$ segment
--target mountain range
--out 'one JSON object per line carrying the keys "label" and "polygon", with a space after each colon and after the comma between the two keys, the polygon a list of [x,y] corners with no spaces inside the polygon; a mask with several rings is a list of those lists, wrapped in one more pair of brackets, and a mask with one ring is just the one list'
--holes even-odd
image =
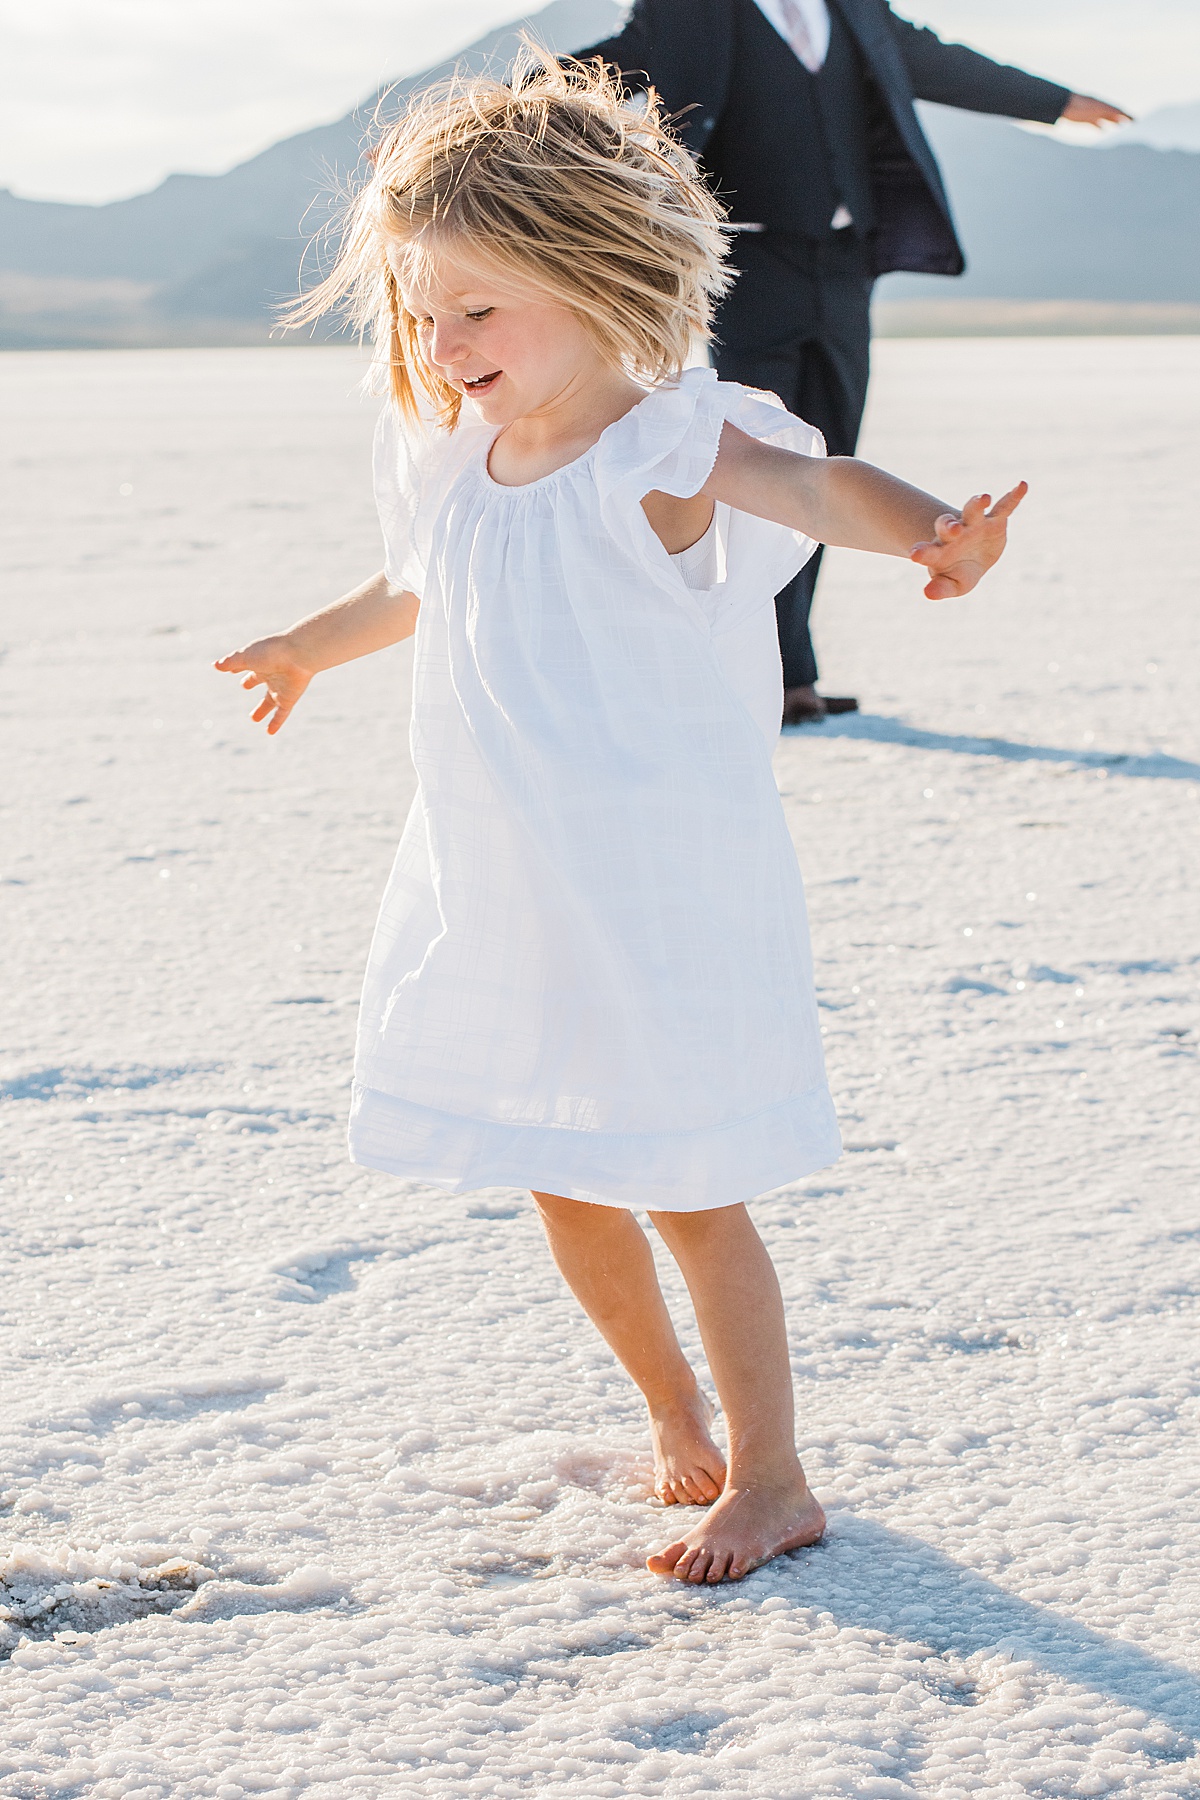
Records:
{"label": "mountain range", "polygon": [[[555,0],[540,11],[485,36],[456,57],[398,82],[338,121],[292,136],[221,176],[173,174],[150,193],[98,206],[26,200],[0,189],[0,348],[266,342],[274,303],[295,294],[301,263],[309,274],[319,265],[319,237],[360,164],[362,145],[374,115],[395,116],[413,90],[462,67],[500,66],[514,54],[522,26],[555,51],[571,51],[612,31],[623,10],[618,0]],[[1200,107],[1163,109],[1104,148],[1077,148],[1003,120],[924,106],[923,120],[943,166],[970,266],[962,280],[907,276],[889,277],[881,291],[892,300],[948,299],[1029,302],[1153,303],[1200,309],[1200,154],[1161,143],[1200,143]]]}
{"label": "mountain range", "polygon": [[1112,145],[1130,142],[1142,142],[1161,149],[1182,149],[1200,152],[1200,102],[1188,104],[1165,106],[1126,126],[1107,134],[1103,142]]}

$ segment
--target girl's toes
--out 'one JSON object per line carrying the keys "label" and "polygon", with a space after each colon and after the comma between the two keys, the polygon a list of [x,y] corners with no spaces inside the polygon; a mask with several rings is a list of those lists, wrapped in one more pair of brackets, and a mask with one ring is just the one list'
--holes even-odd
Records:
{"label": "girl's toes", "polygon": [[712,1561],[711,1553],[699,1547],[692,1554],[688,1561],[686,1573],[682,1572],[683,1558],[676,1568],[676,1575],[692,1584],[702,1584],[706,1581],[709,1567]]}
{"label": "girl's toes", "polygon": [[687,1546],[682,1542],[676,1542],[647,1558],[647,1567],[650,1572],[665,1575],[670,1575],[676,1573],[679,1561],[687,1553]]}
{"label": "girl's toes", "polygon": [[689,1580],[695,1565],[697,1553],[694,1548],[685,1545],[683,1553],[674,1563],[673,1572],[676,1578],[682,1581]]}

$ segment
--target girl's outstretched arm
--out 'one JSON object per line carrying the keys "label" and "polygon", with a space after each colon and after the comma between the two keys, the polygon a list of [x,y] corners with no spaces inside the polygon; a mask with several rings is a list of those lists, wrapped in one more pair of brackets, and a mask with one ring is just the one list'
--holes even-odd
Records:
{"label": "girl's outstretched arm", "polygon": [[890,554],[918,561],[933,573],[924,591],[931,600],[967,593],[1000,557],[1005,546],[1007,521],[1028,490],[1024,481],[992,505],[990,495],[972,497],[961,511],[867,463],[851,458],[813,458],[762,443],[727,423],[714,469],[702,492],[740,510],[796,528],[821,543]]}
{"label": "girl's outstretched arm", "polygon": [[254,721],[266,720],[269,735],[278,732],[315,674],[395,644],[414,634],[420,602],[417,595],[394,586],[381,571],[347,595],[280,634],[260,639],[218,660],[214,665],[218,671],[244,674],[242,686],[249,690],[263,684],[267,689],[252,715]]}

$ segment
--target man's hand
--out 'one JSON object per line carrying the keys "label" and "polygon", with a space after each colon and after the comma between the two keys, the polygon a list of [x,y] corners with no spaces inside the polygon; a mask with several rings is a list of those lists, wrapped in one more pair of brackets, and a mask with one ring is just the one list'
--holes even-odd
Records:
{"label": "man's hand", "polygon": [[1060,115],[1061,120],[1086,124],[1098,128],[1104,124],[1119,124],[1131,122],[1132,115],[1119,108],[1093,97],[1072,93]]}
{"label": "man's hand", "polygon": [[267,719],[267,734],[274,735],[281,728],[312,679],[313,672],[297,663],[290,637],[281,635],[264,638],[217,661],[213,666],[221,672],[244,673],[243,687],[249,690],[263,684],[267,691],[251,716],[256,723]]}
{"label": "man's hand", "polygon": [[961,515],[944,514],[935,522],[936,541],[915,545],[910,559],[934,571],[924,590],[926,597],[934,600],[962,595],[970,591],[999,558],[1005,548],[1007,520],[1028,492],[1027,483],[1023,481],[991,506],[991,495],[973,496],[963,508]]}

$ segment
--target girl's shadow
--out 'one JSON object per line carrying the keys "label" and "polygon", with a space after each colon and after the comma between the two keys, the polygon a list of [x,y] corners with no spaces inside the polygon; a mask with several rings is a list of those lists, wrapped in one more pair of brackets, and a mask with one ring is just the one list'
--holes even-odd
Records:
{"label": "girl's shadow", "polygon": [[830,1613],[839,1625],[879,1631],[961,1657],[1007,1651],[1014,1659],[1033,1661],[1050,1673],[1151,1714],[1183,1734],[1200,1734],[1200,1678],[1127,1640],[1107,1634],[1009,1592],[960,1565],[926,1543],[857,1514],[835,1511],[822,1546],[779,1559],[759,1576],[773,1574],[772,1588],[805,1608]]}

